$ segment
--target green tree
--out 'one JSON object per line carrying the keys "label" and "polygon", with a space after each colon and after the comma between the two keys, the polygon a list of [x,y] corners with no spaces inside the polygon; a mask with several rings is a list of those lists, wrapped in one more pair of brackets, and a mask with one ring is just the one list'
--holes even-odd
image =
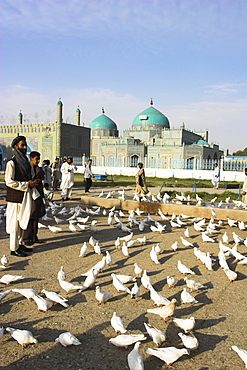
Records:
{"label": "green tree", "polygon": [[247,156],[247,147],[243,150],[239,150],[233,153],[232,155],[235,156]]}

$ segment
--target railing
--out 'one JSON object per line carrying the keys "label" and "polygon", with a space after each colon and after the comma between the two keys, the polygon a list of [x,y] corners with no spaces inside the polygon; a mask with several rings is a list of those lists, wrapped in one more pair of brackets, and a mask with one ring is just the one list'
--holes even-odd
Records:
{"label": "railing", "polygon": [[[123,157],[116,157],[112,155],[108,157],[92,158],[92,165],[102,167],[137,167],[137,163],[142,162],[145,168],[168,169],[198,170],[214,170],[214,164],[217,162],[220,168],[224,171],[234,171],[243,172],[246,167],[247,169],[247,161],[239,161],[230,160],[232,161],[227,161],[223,159],[217,161],[215,160],[210,160],[190,158],[186,160],[177,160],[169,158],[168,159],[160,158],[150,158],[144,157],[144,158],[134,155],[130,158]],[[79,166],[85,164],[88,158],[78,157],[74,157],[74,163]]]}

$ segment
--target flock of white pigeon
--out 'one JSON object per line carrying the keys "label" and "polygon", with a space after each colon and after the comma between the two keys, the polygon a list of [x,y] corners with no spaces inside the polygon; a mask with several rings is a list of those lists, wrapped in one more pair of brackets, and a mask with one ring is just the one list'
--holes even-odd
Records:
{"label": "flock of white pigeon", "polygon": [[[231,270],[228,259],[233,258],[239,266],[247,264],[247,257],[238,251],[239,244],[247,247],[247,237],[244,239],[239,236],[237,230],[245,231],[247,227],[244,222],[228,218],[227,223],[233,229],[231,236],[225,232],[221,234],[221,239],[216,240],[216,234],[219,235],[224,223],[213,218],[214,210],[212,208],[212,218],[208,220],[200,218],[193,218],[184,214],[167,216],[159,210],[157,215],[144,214],[139,208],[126,212],[112,208],[107,210],[96,206],[84,209],[79,205],[70,208],[55,202],[50,202],[46,214],[39,224],[39,228],[45,228],[54,234],[63,232],[62,224],[67,224],[71,233],[86,233],[91,236],[81,246],[79,256],[84,260],[93,251],[97,262],[81,275],[86,278],[81,286],[66,280],[66,273],[63,266],[56,272],[59,285],[66,295],[74,291],[81,292],[95,288],[95,299],[101,304],[111,305],[112,293],[103,291],[100,285],[100,274],[115,262],[111,252],[105,249],[100,239],[101,228],[97,227],[97,217],[102,217],[108,225],[119,230],[122,235],[118,236],[114,243],[114,250],[123,255],[127,261],[136,259],[130,255],[135,246],[139,249],[146,248],[149,243],[145,234],[147,230],[160,236],[160,242],[147,248],[151,262],[160,266],[160,256],[168,249],[172,252],[180,254],[176,267],[178,272],[184,275],[184,286],[180,295],[181,304],[192,306],[200,302],[191,294],[209,288],[195,279],[196,272],[191,268],[183,263],[183,248],[190,249],[195,259],[200,260],[207,270],[212,271],[214,264],[218,263],[231,283],[238,278],[238,271]],[[157,307],[147,309],[147,313],[153,315],[159,315],[165,322],[170,321],[182,330],[177,334],[181,339],[182,349],[174,346],[167,347],[165,343],[167,338],[165,331],[144,322],[145,334],[128,334],[121,317],[114,311],[109,323],[118,335],[108,340],[114,346],[127,348],[134,344],[133,348],[127,356],[127,362],[130,370],[139,370],[144,369],[143,355],[140,350],[141,342],[146,340],[148,333],[154,344],[152,348],[145,348],[145,353],[157,357],[170,366],[184,355],[190,356],[196,354],[196,350],[200,344],[193,330],[196,322],[194,317],[175,318],[177,307],[177,301],[174,297],[171,301],[159,293],[154,287],[147,269],[136,260],[133,264],[133,274],[129,275],[120,274],[117,270],[111,274],[112,284],[117,292],[124,292],[137,302],[141,301],[141,290],[145,289],[150,293],[150,301]],[[33,288],[0,290],[0,304],[8,295],[19,294],[35,302],[40,312],[47,312],[52,305],[57,304],[65,308],[69,307],[69,300],[55,292],[43,289],[40,296]],[[31,332],[27,330],[1,326],[0,331],[0,339],[8,333],[25,349],[29,344],[38,342]],[[0,268],[2,275],[0,279],[1,284],[10,285],[26,277],[13,275],[4,272],[12,269],[7,255],[2,255]],[[201,236],[201,242],[209,244],[218,243],[218,257],[213,258],[209,252],[202,252],[199,247],[192,242],[189,227]],[[83,344],[71,332],[65,332],[53,339],[64,347]],[[166,234],[176,230],[180,230],[180,239],[164,249],[161,245]],[[233,345],[232,349],[236,351],[247,367],[247,351]],[[169,288],[176,287],[177,279],[176,274],[165,277]],[[166,204],[170,198],[152,195],[151,201],[161,201]],[[4,221],[6,206],[0,206],[0,221]],[[124,191],[120,192],[120,198],[124,199]],[[135,237],[135,230],[139,236],[143,232],[143,237]],[[108,192],[107,197],[113,197],[113,192]],[[176,198],[180,201],[184,201],[179,194]],[[56,225],[51,225],[55,221]]]}

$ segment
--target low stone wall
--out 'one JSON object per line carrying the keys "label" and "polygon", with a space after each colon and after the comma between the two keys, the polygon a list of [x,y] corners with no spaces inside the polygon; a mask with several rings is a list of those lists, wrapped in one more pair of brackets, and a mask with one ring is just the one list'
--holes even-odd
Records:
{"label": "low stone wall", "polygon": [[[212,215],[210,208],[206,207],[195,206],[179,204],[164,204],[148,202],[139,202],[131,200],[122,200],[110,198],[109,199],[84,196],[82,196],[81,200],[84,205],[91,206],[95,205],[106,208],[111,208],[114,206],[118,209],[125,211],[131,210],[135,210],[138,208],[142,211],[152,214],[157,214],[159,209],[166,215],[171,215],[173,212],[177,215],[184,214],[193,217],[200,217],[210,219]],[[221,220],[227,220],[228,217],[235,220],[240,221],[247,222],[247,212],[243,210],[227,209],[215,208],[216,215],[216,219]]]}

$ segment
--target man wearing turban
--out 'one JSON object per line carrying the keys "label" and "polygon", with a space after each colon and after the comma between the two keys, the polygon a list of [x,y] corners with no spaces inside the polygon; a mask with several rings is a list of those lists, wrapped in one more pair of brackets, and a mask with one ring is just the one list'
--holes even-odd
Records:
{"label": "man wearing turban", "polygon": [[23,136],[17,136],[12,142],[12,147],[15,155],[12,158],[7,164],[5,176],[5,180],[7,188],[7,194],[6,199],[8,203],[7,205],[6,220],[6,230],[9,235],[10,233],[10,254],[19,257],[25,257],[27,256],[26,252],[31,252],[32,248],[26,248],[22,243],[22,238],[23,232],[27,227],[30,218],[32,199],[37,198],[37,192],[35,188],[39,183],[39,179],[32,180],[31,166],[26,156],[27,148],[26,138]]}

